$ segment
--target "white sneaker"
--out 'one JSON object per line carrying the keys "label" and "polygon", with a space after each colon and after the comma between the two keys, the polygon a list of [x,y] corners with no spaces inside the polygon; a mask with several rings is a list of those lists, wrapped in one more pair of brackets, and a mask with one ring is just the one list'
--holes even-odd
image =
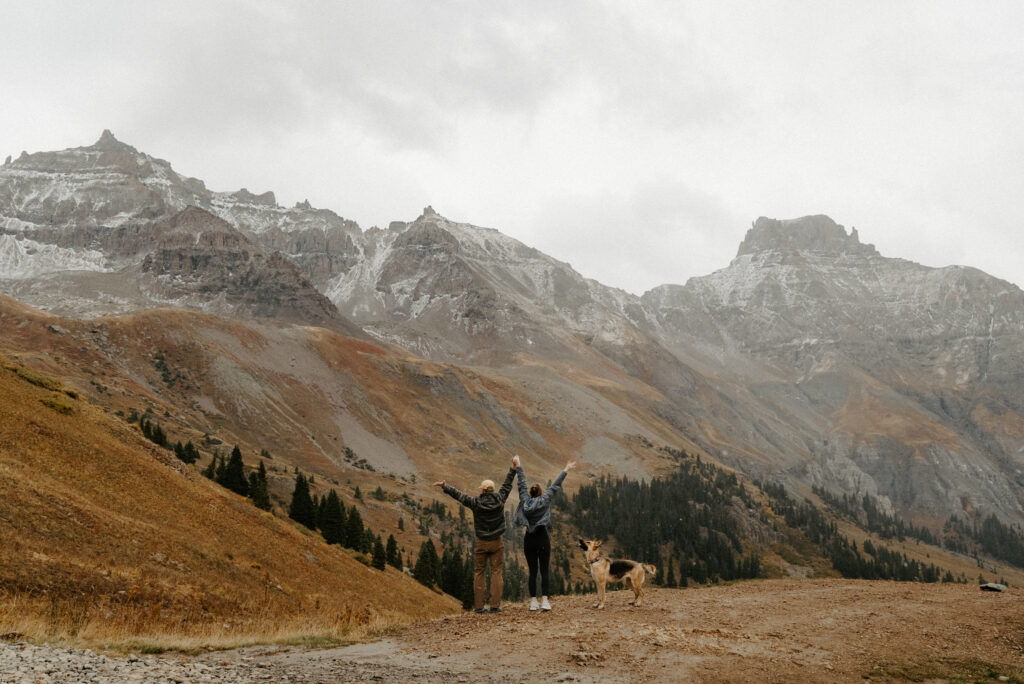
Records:
{"label": "white sneaker", "polygon": [[529,610],[532,611],[536,611],[539,609],[539,605],[537,599],[535,598],[531,598],[530,603]]}
{"label": "white sneaker", "polygon": [[545,611],[551,611],[551,605],[548,600],[548,597],[544,596],[541,603],[541,609]]}

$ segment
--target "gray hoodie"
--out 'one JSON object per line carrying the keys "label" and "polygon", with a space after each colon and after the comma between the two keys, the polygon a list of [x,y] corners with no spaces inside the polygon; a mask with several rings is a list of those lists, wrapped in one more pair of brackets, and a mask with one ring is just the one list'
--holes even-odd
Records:
{"label": "gray hoodie", "polygon": [[565,470],[560,473],[552,484],[541,496],[533,497],[529,495],[525,474],[521,466],[517,470],[520,499],[513,521],[518,525],[527,527],[527,533],[531,533],[541,526],[546,526],[550,528],[550,512],[551,502],[556,493],[561,490],[561,485],[567,474]]}

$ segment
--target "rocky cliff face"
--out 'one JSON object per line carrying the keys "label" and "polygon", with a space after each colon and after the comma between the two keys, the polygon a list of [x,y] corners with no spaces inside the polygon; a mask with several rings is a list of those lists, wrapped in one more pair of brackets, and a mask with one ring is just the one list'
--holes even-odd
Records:
{"label": "rocky cliff face", "polygon": [[146,284],[155,299],[170,303],[235,315],[243,315],[316,325],[330,324],[339,321],[337,310],[330,301],[316,290],[298,267],[276,251],[269,255],[226,222],[201,209],[190,207],[157,224],[154,229],[158,236],[156,248],[145,256],[139,268],[147,279]]}
{"label": "rocky cliff face", "polygon": [[[486,366],[519,376],[533,368],[554,369],[544,379],[575,392],[600,392],[670,426],[709,454],[758,476],[876,496],[909,516],[935,524],[966,507],[1019,520],[1024,489],[1024,292],[969,267],[935,269],[884,256],[826,216],[755,220],[730,266],[682,285],[664,285],[638,297],[583,278],[570,267],[496,231],[446,219],[428,207],[416,220],[364,231],[332,212],[307,205],[281,208],[271,193],[215,193],[106,134],[92,147],[24,156],[0,169],[0,285],[23,301],[67,313],[101,305],[118,310],[169,302],[217,308],[222,301],[247,314],[315,321],[331,319],[329,304],[313,295],[311,284],[368,333],[426,358]],[[83,273],[99,278],[135,268],[139,293],[87,294]],[[608,464],[625,469],[626,464],[609,455]]]}
{"label": "rocky cliff face", "polygon": [[767,251],[790,252],[790,253],[809,252],[838,255],[849,254],[860,254],[866,256],[879,256],[873,245],[861,244],[855,228],[848,235],[843,226],[837,225],[829,216],[815,215],[797,219],[783,220],[760,217],[755,221],[738,250],[738,256]]}
{"label": "rocky cliff face", "polygon": [[[334,306],[311,284],[311,277],[323,282],[351,265],[352,254],[358,254],[350,236],[359,228],[330,211],[314,210],[305,202],[290,210],[277,206],[272,192],[256,196],[244,189],[228,193],[211,193],[202,181],[178,175],[168,162],[145,155],[105,131],[93,146],[23,155],[0,168],[0,282],[7,282],[5,291],[30,303],[65,314],[97,315],[171,304],[216,312],[340,326],[351,334],[361,334],[358,328],[342,320]],[[268,238],[258,243],[251,238],[259,233]],[[309,277],[295,264],[308,267]]]}
{"label": "rocky cliff face", "polygon": [[[78,252],[93,250],[104,255],[105,262],[93,265],[93,270],[124,266],[149,249],[154,241],[153,224],[188,207],[198,207],[224,219],[248,237],[265,236],[259,243],[268,251],[282,251],[308,267],[307,271],[318,285],[352,266],[353,255],[359,254],[352,237],[361,235],[359,227],[329,211],[313,209],[306,201],[291,208],[278,207],[272,192],[256,195],[244,189],[234,192],[211,192],[202,181],[178,175],[168,162],[151,157],[118,140],[107,130],[94,145],[55,152],[25,153],[0,168],[0,248],[12,249],[16,240],[23,247],[41,244]],[[0,277],[11,277],[15,273],[6,261],[0,261]],[[52,271],[62,270],[57,262]]]}
{"label": "rocky cliff face", "polygon": [[805,455],[787,468],[791,478],[846,491],[878,490],[902,509],[940,519],[969,500],[1016,517],[1023,494],[1018,482],[1024,467],[1024,452],[1019,438],[1024,401],[1016,389],[1024,378],[1024,295],[1016,286],[967,267],[935,269],[882,255],[823,216],[788,221],[757,220],[730,267],[679,286],[664,286],[644,295],[645,308],[654,313],[659,337],[689,339],[696,348],[718,347],[748,360],[721,373],[757,387],[758,394],[781,412],[787,425],[796,426],[803,408],[810,408],[822,419],[815,428],[803,431],[808,437]]}
{"label": "rocky cliff face", "polygon": [[[413,223],[394,222],[385,230],[371,230],[362,235],[360,248],[363,257],[329,283],[326,292],[343,313],[383,339],[393,340],[423,355],[450,360],[502,362],[519,353],[553,357],[576,356],[585,346],[581,340],[593,336],[595,325],[591,287],[602,287],[586,281],[569,267],[495,230],[450,221],[428,207]],[[617,310],[602,310],[597,335],[620,335],[619,328],[634,328]]]}

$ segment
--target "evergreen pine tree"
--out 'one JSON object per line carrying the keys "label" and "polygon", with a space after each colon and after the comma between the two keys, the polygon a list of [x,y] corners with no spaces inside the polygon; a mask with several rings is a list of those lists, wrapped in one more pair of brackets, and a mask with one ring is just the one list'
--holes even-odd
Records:
{"label": "evergreen pine tree", "polygon": [[413,570],[413,577],[422,584],[429,587],[433,587],[437,582],[440,562],[433,543],[429,538],[422,543],[416,564]]}
{"label": "evergreen pine tree", "polygon": [[347,547],[352,549],[359,550],[363,542],[363,538],[364,528],[361,516],[354,505],[349,509],[345,527],[345,531],[343,544]]}
{"label": "evergreen pine tree", "polygon": [[372,555],[372,566],[379,570],[384,570],[387,565],[387,555],[384,545],[379,536],[377,536],[374,543]]}
{"label": "evergreen pine tree", "polygon": [[229,460],[225,468],[224,479],[221,484],[230,490],[242,496],[248,496],[248,482],[244,472],[244,466],[241,452],[237,444],[233,449]]}
{"label": "evergreen pine tree", "polygon": [[389,535],[386,546],[386,562],[400,571],[402,569],[402,565],[397,542],[393,535]]}
{"label": "evergreen pine tree", "polygon": [[314,506],[316,525],[316,529],[323,531],[323,519],[327,496],[318,496],[314,494],[312,498]]}
{"label": "evergreen pine tree", "polygon": [[226,480],[226,463],[223,455],[218,451],[216,454],[218,458],[218,465],[216,466],[215,477],[215,481],[223,486]]}
{"label": "evergreen pine tree", "polygon": [[403,532],[405,528],[404,523],[404,518],[400,517],[398,523],[398,530]]}
{"label": "evergreen pine tree", "polygon": [[295,487],[293,491],[291,503],[289,509],[289,517],[310,529],[315,529],[315,511],[312,499],[310,495],[308,482],[300,472],[295,479]]}
{"label": "evergreen pine tree", "polygon": [[527,578],[526,573],[522,566],[514,560],[506,558],[505,562],[502,569],[503,575],[503,599],[517,601],[521,599],[525,593],[527,584]]}
{"label": "evergreen pine tree", "polygon": [[262,510],[271,510],[271,503],[269,495],[266,470],[264,463],[260,460],[258,468],[250,477],[250,488],[249,493],[254,505]]}
{"label": "evergreen pine tree", "polygon": [[463,566],[462,585],[461,599],[463,608],[468,610],[473,608],[474,604],[474,558],[472,553],[467,553]]}
{"label": "evergreen pine tree", "polygon": [[[349,511],[341,500],[340,496],[338,496],[338,503],[340,514],[338,520],[338,543],[343,546],[347,546],[345,542],[347,533],[349,517]],[[354,505],[350,511],[355,512],[355,509]]]}
{"label": "evergreen pine tree", "polygon": [[461,551],[454,547],[446,546],[441,559],[440,584],[442,591],[454,597],[461,599],[462,595],[463,569],[463,561]]}
{"label": "evergreen pine tree", "polygon": [[345,531],[344,524],[345,524],[343,506],[340,501],[335,490],[331,489],[327,496],[324,499],[323,512],[321,518],[321,531],[326,542],[330,544],[341,544],[343,540]]}
{"label": "evergreen pine tree", "polygon": [[216,476],[216,472],[217,458],[216,451],[211,456],[210,461],[206,467],[202,470],[202,475],[211,480],[215,480]]}
{"label": "evergreen pine tree", "polygon": [[158,423],[157,423],[155,428],[153,428],[151,440],[160,447],[167,447],[167,441],[166,434]]}
{"label": "evergreen pine tree", "polygon": [[361,552],[369,554],[372,553],[374,544],[375,538],[372,532],[369,528],[365,528],[364,530],[362,542],[359,548]]}

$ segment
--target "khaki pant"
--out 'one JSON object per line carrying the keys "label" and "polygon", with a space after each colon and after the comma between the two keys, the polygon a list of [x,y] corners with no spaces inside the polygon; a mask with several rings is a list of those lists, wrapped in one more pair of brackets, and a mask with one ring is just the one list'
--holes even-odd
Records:
{"label": "khaki pant", "polygon": [[489,604],[492,609],[500,606],[503,588],[503,571],[504,548],[501,537],[491,540],[485,540],[477,539],[475,549],[474,598],[474,609],[480,609],[484,607],[485,601],[487,564],[490,560],[490,600]]}

